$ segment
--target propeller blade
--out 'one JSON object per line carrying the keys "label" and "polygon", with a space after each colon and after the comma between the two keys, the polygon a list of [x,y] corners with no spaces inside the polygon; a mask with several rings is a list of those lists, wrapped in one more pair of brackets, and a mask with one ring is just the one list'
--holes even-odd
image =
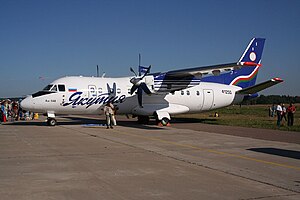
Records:
{"label": "propeller blade", "polygon": [[116,83],[114,81],[113,86],[113,95],[115,98],[116,94]]}
{"label": "propeller blade", "polygon": [[109,96],[111,93],[111,89],[108,83],[107,84],[107,89]]}
{"label": "propeller blade", "polygon": [[151,95],[151,92],[147,86],[146,83],[144,83],[144,82],[140,84],[140,86],[145,93],[149,95],[150,93]]}
{"label": "propeller blade", "polygon": [[151,66],[152,65],[150,65],[147,70],[144,74],[142,78],[140,79],[142,79],[150,72]]}
{"label": "propeller blade", "polygon": [[[141,54],[139,54],[139,68],[141,65]],[[139,69],[139,76],[141,76],[141,73]]]}
{"label": "propeller blade", "polygon": [[130,92],[131,96],[139,87],[135,85],[134,84],[131,88]]}
{"label": "propeller blade", "polygon": [[135,71],[134,71],[132,67],[130,67],[130,71],[134,73],[137,78],[137,75]]}
{"label": "propeller blade", "polygon": [[141,87],[138,87],[138,102],[140,107],[144,107],[142,105],[142,92],[143,92]]}

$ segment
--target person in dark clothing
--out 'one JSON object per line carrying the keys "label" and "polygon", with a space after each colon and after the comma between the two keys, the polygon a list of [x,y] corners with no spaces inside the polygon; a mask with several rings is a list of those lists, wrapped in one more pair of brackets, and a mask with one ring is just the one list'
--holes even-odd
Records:
{"label": "person in dark clothing", "polygon": [[295,104],[294,106],[291,102],[288,108],[287,107],[287,111],[288,115],[287,113],[288,117],[288,126],[293,126],[294,120],[294,114],[296,111],[296,109]]}

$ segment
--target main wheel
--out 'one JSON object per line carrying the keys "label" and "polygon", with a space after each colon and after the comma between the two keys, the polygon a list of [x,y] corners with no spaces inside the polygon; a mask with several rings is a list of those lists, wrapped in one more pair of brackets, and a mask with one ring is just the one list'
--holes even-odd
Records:
{"label": "main wheel", "polygon": [[161,123],[163,126],[167,126],[169,122],[169,119],[165,117],[163,119],[162,117]]}
{"label": "main wheel", "polygon": [[54,118],[48,118],[47,120],[47,124],[50,126],[55,126],[57,122],[56,121]]}

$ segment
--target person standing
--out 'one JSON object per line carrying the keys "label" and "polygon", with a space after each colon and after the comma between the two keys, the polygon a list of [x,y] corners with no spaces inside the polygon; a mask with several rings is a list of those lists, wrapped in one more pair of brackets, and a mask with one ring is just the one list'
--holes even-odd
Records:
{"label": "person standing", "polygon": [[287,111],[288,115],[287,113],[288,117],[288,126],[293,126],[294,120],[294,114],[296,111],[296,109],[295,104],[294,106],[291,102],[288,108],[287,107]]}
{"label": "person standing", "polygon": [[107,127],[108,130],[110,126],[110,128],[113,128],[113,121],[114,119],[112,117],[114,113],[114,105],[113,107],[112,103],[108,102],[104,107],[104,113],[106,117]]}
{"label": "person standing", "polygon": [[276,108],[275,104],[272,104],[272,117],[274,117],[275,116]]}
{"label": "person standing", "polygon": [[269,117],[272,117],[272,107],[270,105],[269,110]]}
{"label": "person standing", "polygon": [[1,108],[2,118],[2,122],[6,122],[7,120],[6,114],[7,116],[6,112],[5,101],[2,101],[1,104]]}
{"label": "person standing", "polygon": [[287,121],[287,117],[286,116],[287,110],[284,104],[282,104],[282,120],[285,119],[283,120]]}
{"label": "person standing", "polygon": [[281,103],[279,103],[276,108],[277,119],[277,123],[278,129],[280,126],[280,125],[282,117],[282,108]]}

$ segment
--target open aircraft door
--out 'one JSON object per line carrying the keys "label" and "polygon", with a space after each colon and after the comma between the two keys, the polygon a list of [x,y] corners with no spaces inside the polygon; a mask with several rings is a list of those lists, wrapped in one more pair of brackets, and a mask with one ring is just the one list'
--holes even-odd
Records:
{"label": "open aircraft door", "polygon": [[211,109],[212,106],[214,102],[214,95],[213,90],[209,89],[204,89],[203,92],[203,103],[202,110],[207,110]]}

